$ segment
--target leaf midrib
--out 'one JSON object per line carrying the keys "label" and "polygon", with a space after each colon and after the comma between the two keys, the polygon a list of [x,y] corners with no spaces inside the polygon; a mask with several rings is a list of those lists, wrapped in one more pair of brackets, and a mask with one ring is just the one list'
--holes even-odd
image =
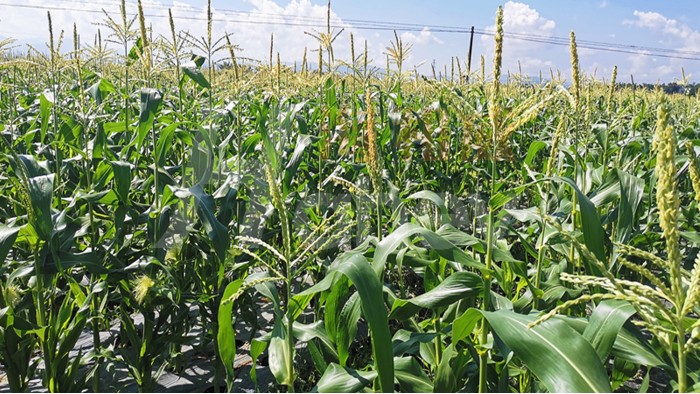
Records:
{"label": "leaf midrib", "polygon": [[602,392],[597,390],[597,388],[586,376],[571,360],[552,343],[544,336],[539,333],[533,329],[529,329],[527,325],[512,317],[506,317],[509,318],[526,329],[530,331],[539,337],[549,346],[553,349],[564,358],[589,386],[590,387],[595,389],[594,393],[595,392]]}

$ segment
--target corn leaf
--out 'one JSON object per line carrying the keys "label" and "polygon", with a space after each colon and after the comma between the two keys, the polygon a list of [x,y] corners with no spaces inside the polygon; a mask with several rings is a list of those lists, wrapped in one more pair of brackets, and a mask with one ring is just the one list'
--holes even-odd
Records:
{"label": "corn leaf", "polygon": [[615,241],[623,243],[628,242],[634,231],[636,213],[644,195],[644,180],[640,178],[618,169],[617,174],[619,180],[620,190],[620,201],[617,225],[617,230],[615,234]]}
{"label": "corn leaf", "polygon": [[459,248],[441,236],[425,228],[413,223],[406,223],[394,231],[380,242],[376,248],[373,260],[372,265],[376,273],[379,274],[383,272],[386,261],[391,253],[405,242],[409,242],[413,235],[421,235],[439,255],[449,261],[456,262],[466,267],[476,268],[481,270],[485,270],[485,265],[474,259]]}
{"label": "corn leaf", "polygon": [[342,367],[335,363],[331,363],[317,383],[316,390],[319,392],[343,393],[354,392],[358,392],[371,385],[373,381],[377,376],[377,371],[360,371],[346,367]]}
{"label": "corn leaf", "polygon": [[362,310],[370,328],[373,356],[379,379],[379,388],[384,392],[393,392],[394,372],[394,366],[391,345],[391,335],[389,331],[388,320],[385,306],[382,293],[382,286],[377,276],[372,269],[368,261],[361,254],[354,254],[334,269],[348,277],[357,290],[362,303]]}
{"label": "corn leaf", "polygon": [[433,309],[451,304],[465,298],[474,296],[482,292],[483,279],[480,276],[470,272],[463,271],[454,273],[441,282],[438,286],[427,292],[413,298],[405,300],[401,299],[394,300],[389,318],[404,320],[409,318],[417,313],[422,309]]}
{"label": "corn leaf", "polygon": [[612,348],[618,333],[624,324],[636,311],[632,305],[625,301],[611,300],[607,300],[602,302],[595,308],[583,333],[583,337],[591,343],[600,357],[602,361],[606,360]]}
{"label": "corn leaf", "polygon": [[[597,259],[604,263],[607,262],[607,255],[605,247],[607,237],[605,231],[602,226],[598,212],[595,206],[591,201],[578,187],[574,181],[568,178],[556,177],[554,179],[567,184],[573,188],[577,196],[580,213],[583,236],[586,247],[595,255]],[[601,274],[597,268],[592,264],[588,267],[590,272],[596,275]]]}
{"label": "corn leaf", "polygon": [[[651,346],[638,327],[628,321],[623,326],[618,333],[616,337],[610,353],[614,357],[623,359],[638,364],[656,367],[667,367],[666,363],[662,360]],[[584,333],[588,324],[588,320],[581,318],[575,318],[559,316],[558,319],[563,321],[578,332],[582,334]]]}
{"label": "corn leaf", "polygon": [[53,200],[54,174],[34,177],[28,179],[28,183],[29,195],[31,202],[34,215],[32,225],[39,236],[43,241],[48,241],[51,236],[53,225],[51,213],[52,201]]}
{"label": "corn leaf", "polygon": [[399,383],[402,392],[420,393],[421,392],[431,392],[433,388],[433,385],[426,373],[416,360],[414,357],[395,357],[394,360],[396,378]]}
{"label": "corn leaf", "polygon": [[361,313],[361,304],[358,292],[352,294],[341,310],[338,321],[336,344],[339,361],[342,366],[345,366],[350,354],[349,349],[357,333],[358,323]]}
{"label": "corn leaf", "polygon": [[269,367],[278,384],[283,385],[291,385],[295,377],[289,374],[290,366],[293,362],[294,354],[290,352],[285,339],[286,332],[282,328],[281,322],[277,318],[269,346]]}
{"label": "corn leaf", "polygon": [[197,214],[201,221],[211,242],[217,256],[220,262],[224,261],[229,245],[228,228],[218,221],[214,213],[214,201],[211,195],[206,194],[200,185],[196,185],[188,190],[194,198]]}
{"label": "corn leaf", "polygon": [[148,133],[154,125],[155,115],[162,101],[162,95],[158,90],[150,88],[142,88],[140,92],[140,108],[138,128],[137,139],[137,148],[142,148]]}
{"label": "corn leaf", "polygon": [[181,65],[182,72],[199,86],[206,89],[210,89],[211,87],[210,83],[202,73],[201,68],[205,59],[203,56],[193,55],[190,61]]}
{"label": "corn leaf", "polygon": [[12,247],[14,243],[18,233],[21,227],[12,227],[0,225],[0,261],[5,261],[5,258],[9,252]]}
{"label": "corn leaf", "polygon": [[240,288],[243,280],[242,278],[228,284],[225,289],[222,297],[218,312],[218,321],[217,344],[220,359],[225,369],[228,389],[231,391],[231,385],[234,379],[234,363],[236,354],[235,331],[233,327],[233,312],[234,302],[222,302],[232,297]]}
{"label": "corn leaf", "polygon": [[501,310],[494,312],[481,312],[497,335],[525,364],[541,381],[550,392],[610,392],[611,389],[607,374],[596,351],[586,339],[562,321],[552,319],[532,328],[528,328],[528,324],[534,321],[536,317],[518,314],[507,310]]}

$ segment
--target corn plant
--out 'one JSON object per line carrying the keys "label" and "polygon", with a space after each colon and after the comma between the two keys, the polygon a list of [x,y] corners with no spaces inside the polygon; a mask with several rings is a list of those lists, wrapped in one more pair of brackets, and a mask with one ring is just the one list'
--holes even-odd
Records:
{"label": "corn plant", "polygon": [[[548,81],[534,81],[515,70],[503,70],[503,9],[497,11],[493,75],[487,75],[482,55],[481,70],[463,69],[459,57],[431,65],[432,76],[407,71],[410,45],[395,32],[378,69],[350,34],[350,54],[336,52],[342,30],[332,30],[330,1],[324,31],[308,33],[317,40],[318,72],[309,72],[310,52],[287,54],[273,33],[265,59],[247,59],[234,34],[216,35],[218,16],[208,1],[206,32],[180,32],[170,11],[168,37],[152,37],[145,5],[138,1],[131,16],[123,0],[117,14],[105,13],[94,40],[82,40],[74,24],[72,49],[65,51],[50,14],[48,47],[20,53],[16,42],[0,41],[0,258],[0,359],[11,391],[48,390],[158,390],[168,374],[187,374],[193,362],[208,363],[212,372],[201,389],[238,391],[240,379],[262,391],[264,365],[280,391],[602,392],[631,390],[693,391],[698,389],[698,281],[700,162],[697,157],[698,97],[620,85],[615,68],[609,82],[584,74],[574,32],[570,35],[571,78],[551,69]],[[284,56],[301,56],[301,68],[284,66]],[[250,371],[238,363],[249,355]],[[693,89],[683,74],[682,88]]]}

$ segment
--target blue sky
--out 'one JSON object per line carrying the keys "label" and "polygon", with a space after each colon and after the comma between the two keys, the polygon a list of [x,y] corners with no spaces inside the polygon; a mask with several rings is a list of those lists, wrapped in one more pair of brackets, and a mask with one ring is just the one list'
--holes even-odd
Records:
{"label": "blue sky", "polygon": [[[700,22],[690,16],[700,13],[700,2],[688,0],[681,1],[621,0],[531,0],[513,1],[405,0],[401,1],[335,0],[332,4],[332,22],[349,26],[334,44],[336,59],[349,60],[349,33],[353,32],[358,50],[367,39],[373,65],[384,67],[385,61],[384,52],[393,36],[393,32],[357,29],[358,20],[409,23],[425,26],[441,25],[482,30],[493,30],[496,7],[505,6],[505,33],[536,34],[545,38],[568,37],[570,31],[575,31],[578,39],[592,41],[686,51],[686,56],[700,59]],[[275,33],[275,47],[285,64],[300,61],[305,47],[317,48],[314,38],[304,34],[326,16],[326,0],[212,0],[215,21],[214,34],[234,33],[233,41],[243,49],[242,56],[258,59],[268,59],[270,33]],[[41,47],[47,39],[45,9],[25,8],[36,6],[51,7],[55,28],[66,30],[66,47],[70,46],[72,23],[76,21],[83,42],[91,42],[101,15],[84,11],[106,9],[116,17],[119,2],[114,0],[76,0],[54,1],[28,0],[7,0],[0,7],[0,38],[14,37],[20,50],[25,43]],[[619,81],[629,81],[631,73],[639,83],[680,80],[682,67],[691,81],[700,81],[700,60],[674,59],[639,54],[596,51],[582,48],[579,53],[582,69],[589,75],[609,79],[613,65],[619,65]],[[410,70],[417,64],[421,73],[429,74],[431,62],[441,71],[455,55],[464,63],[468,47],[468,35],[442,32],[427,27],[420,31],[398,31],[404,41],[414,46],[404,68]],[[559,70],[565,78],[569,73],[568,47],[506,39],[504,54],[505,67],[517,73],[519,63],[524,73],[535,76],[541,71],[547,76],[550,69]],[[167,34],[167,20],[158,16],[166,15],[168,7],[173,7],[177,27],[199,36],[206,32],[206,24],[198,18],[204,18],[205,0],[142,0],[155,34]],[[474,40],[473,69],[478,69],[479,57],[485,54],[488,73],[491,67],[493,37],[477,35]],[[266,22],[283,21],[307,24],[302,26],[272,25]],[[130,15],[135,12],[135,0],[127,0]],[[309,59],[315,63],[316,54],[309,52]]]}

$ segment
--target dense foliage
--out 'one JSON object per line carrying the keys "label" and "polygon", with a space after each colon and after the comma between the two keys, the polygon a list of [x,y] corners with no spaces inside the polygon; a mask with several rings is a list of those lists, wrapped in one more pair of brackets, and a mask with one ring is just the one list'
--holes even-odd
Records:
{"label": "dense foliage", "polygon": [[[142,18],[129,19],[125,12],[119,17],[106,16],[110,45],[98,37],[93,46],[62,52],[51,31],[48,54],[33,50],[25,56],[6,56],[0,67],[0,296],[0,359],[11,391],[24,391],[37,375],[51,392],[111,389],[104,377],[123,367],[141,391],[153,391],[163,371],[183,371],[182,346],[195,346],[216,369],[214,389],[234,389],[236,377],[258,382],[255,368],[241,375],[235,356],[249,353],[255,364],[262,356],[281,390],[450,392],[463,391],[606,391],[648,388],[652,370],[668,377],[664,390],[700,390],[700,267],[698,263],[700,183],[698,97],[617,87],[579,76],[572,34],[573,83],[555,80],[534,84],[512,75],[501,84],[498,44],[494,78],[459,68],[452,78],[422,78],[401,68],[410,48],[397,37],[388,49],[387,69],[379,73],[363,54],[341,62],[332,51],[333,40],[349,38],[329,31],[318,35],[321,70],[309,70],[306,58],[299,69],[278,63],[258,64],[236,59],[232,37],[215,38],[173,33],[171,37],[150,38]],[[73,351],[84,332],[94,336],[91,351]],[[221,56],[228,67],[213,66]],[[266,308],[272,320],[259,319]]]}

